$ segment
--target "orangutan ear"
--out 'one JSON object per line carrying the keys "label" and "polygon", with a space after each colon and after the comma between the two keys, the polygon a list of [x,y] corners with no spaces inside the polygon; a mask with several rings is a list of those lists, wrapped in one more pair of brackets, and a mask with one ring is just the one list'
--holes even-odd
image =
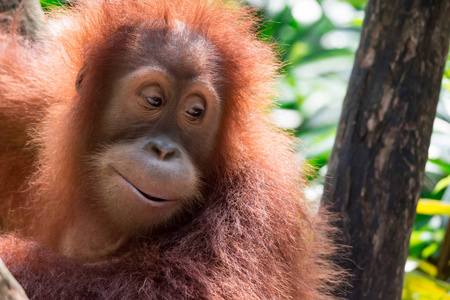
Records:
{"label": "orangutan ear", "polygon": [[77,93],[80,93],[81,87],[82,87],[84,78],[88,68],[87,69],[87,64],[83,64],[82,68],[80,69],[78,74],[77,77],[75,84],[76,89]]}

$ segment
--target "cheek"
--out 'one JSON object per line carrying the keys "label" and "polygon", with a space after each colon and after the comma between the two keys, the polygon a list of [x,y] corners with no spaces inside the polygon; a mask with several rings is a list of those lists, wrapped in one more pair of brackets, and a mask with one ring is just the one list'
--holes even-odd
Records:
{"label": "cheek", "polygon": [[133,109],[129,108],[125,105],[113,105],[119,100],[114,100],[106,108],[99,117],[95,131],[96,140],[100,143],[114,143],[123,140],[128,140],[138,138],[149,134],[155,125],[155,118],[143,117],[136,113]]}
{"label": "cheek", "polygon": [[215,138],[217,135],[217,130],[205,130],[200,132],[184,134],[182,138],[182,143],[186,149],[192,159],[197,165],[202,166],[209,157],[214,146],[215,142]]}
{"label": "cheek", "polygon": [[127,142],[131,142],[146,136],[149,136],[154,130],[154,124],[150,122],[145,123],[135,119],[131,118],[127,119],[124,118],[115,120],[115,122],[111,123],[107,126],[103,126],[101,132],[97,132],[95,142],[97,145],[112,144]]}

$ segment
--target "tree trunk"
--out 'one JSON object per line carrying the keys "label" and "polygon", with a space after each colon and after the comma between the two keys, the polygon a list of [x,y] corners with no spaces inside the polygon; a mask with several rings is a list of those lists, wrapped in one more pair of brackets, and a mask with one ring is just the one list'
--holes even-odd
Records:
{"label": "tree trunk", "polygon": [[349,259],[338,261],[353,274],[352,285],[343,296],[348,299],[401,299],[404,275],[404,266],[408,252],[409,239],[416,214],[415,210],[420,193],[444,67],[448,51],[450,32],[450,0],[369,0],[360,43],[344,103],[335,143],[329,162],[329,168],[322,201],[343,218],[337,225],[342,229],[344,243],[353,247]]}

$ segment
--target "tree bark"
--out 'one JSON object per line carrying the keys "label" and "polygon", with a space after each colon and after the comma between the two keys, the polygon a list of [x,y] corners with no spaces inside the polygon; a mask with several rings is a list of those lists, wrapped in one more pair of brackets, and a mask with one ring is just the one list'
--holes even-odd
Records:
{"label": "tree bark", "polygon": [[323,202],[342,217],[338,225],[342,230],[344,243],[352,247],[350,258],[337,262],[350,271],[353,277],[350,288],[343,294],[346,299],[401,299],[404,275],[404,266],[408,252],[409,239],[416,214],[415,210],[420,194],[429,144],[438,101],[444,67],[448,52],[450,32],[450,0],[369,0],[360,43],[344,103],[335,143],[329,162]]}
{"label": "tree bark", "polygon": [[22,288],[10,273],[2,261],[0,259],[0,299],[5,300],[27,300],[28,298]]}
{"label": "tree bark", "polygon": [[38,38],[45,33],[45,16],[40,4],[39,0],[0,0],[0,24],[3,24],[2,28],[18,30],[20,34],[34,39]]}
{"label": "tree bark", "polygon": [[441,247],[440,252],[437,263],[438,271],[438,278],[442,280],[446,280],[449,278],[450,274],[450,264],[449,266],[450,258],[450,222],[447,223],[446,231],[443,242]]}

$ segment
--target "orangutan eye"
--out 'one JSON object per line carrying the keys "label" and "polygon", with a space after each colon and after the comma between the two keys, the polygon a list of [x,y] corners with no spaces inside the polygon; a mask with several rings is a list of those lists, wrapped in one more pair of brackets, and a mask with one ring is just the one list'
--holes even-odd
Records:
{"label": "orangutan eye", "polygon": [[188,114],[192,117],[196,119],[199,119],[203,114],[205,110],[203,108],[199,107],[193,107],[189,109],[185,112]]}
{"label": "orangutan eye", "polygon": [[159,107],[163,104],[163,100],[162,97],[157,96],[153,96],[151,97],[147,97],[145,98],[148,103],[154,107]]}

